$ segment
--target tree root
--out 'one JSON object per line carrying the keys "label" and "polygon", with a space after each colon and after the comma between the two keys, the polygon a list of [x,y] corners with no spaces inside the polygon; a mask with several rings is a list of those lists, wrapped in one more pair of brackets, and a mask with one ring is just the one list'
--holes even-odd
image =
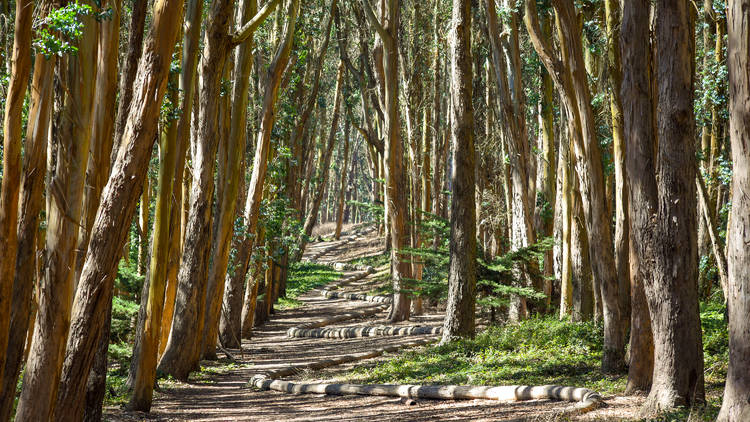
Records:
{"label": "tree root", "polygon": [[595,409],[603,404],[601,396],[594,391],[584,388],[569,387],[553,385],[535,386],[499,386],[495,387],[479,386],[375,384],[369,385],[353,384],[301,383],[272,379],[260,376],[254,376],[250,382],[254,387],[263,390],[272,390],[297,394],[362,395],[387,396],[407,398],[411,399],[415,398],[449,400],[467,400],[478,399],[508,401],[518,401],[540,399],[545,399],[575,402],[575,406],[570,409],[566,409],[565,413],[584,413]]}
{"label": "tree root", "polygon": [[392,296],[381,296],[379,295],[373,296],[360,293],[340,293],[335,291],[323,290],[322,293],[326,298],[333,299],[338,298],[350,300],[365,301],[379,303],[392,303]]}
{"label": "tree root", "polygon": [[400,336],[423,335],[436,335],[442,333],[442,326],[371,326],[369,327],[354,327],[332,328],[321,328],[289,330],[287,333],[289,337],[308,338],[353,338],[383,336]]}

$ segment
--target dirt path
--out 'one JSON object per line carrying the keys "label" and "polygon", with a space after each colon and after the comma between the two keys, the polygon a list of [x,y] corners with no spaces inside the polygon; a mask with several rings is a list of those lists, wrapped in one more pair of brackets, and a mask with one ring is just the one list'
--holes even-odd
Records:
{"label": "dirt path", "polygon": [[[414,405],[403,404],[398,398],[355,396],[296,395],[248,388],[247,383],[251,376],[290,365],[297,365],[407,342],[415,338],[409,336],[338,339],[314,338],[310,339],[288,338],[285,333],[291,327],[316,321],[344,312],[372,307],[373,303],[323,298],[320,287],[298,298],[304,303],[300,308],[279,311],[265,324],[257,329],[252,339],[243,341],[243,351],[229,350],[237,360],[237,364],[202,362],[205,369],[199,378],[189,383],[170,383],[157,394],[151,413],[128,412],[111,408],[105,409],[105,420],[120,421],[152,420],[161,421],[417,421],[448,420],[557,420],[556,415],[570,404],[543,400],[511,403],[482,400],[464,401],[443,401],[421,400]],[[370,233],[368,237],[350,242],[319,257],[318,261],[331,261],[376,253],[383,242]],[[632,399],[610,398],[608,408],[587,414],[586,419],[601,419],[616,416],[617,420],[632,413],[638,403]],[[301,373],[288,379],[330,380],[336,373],[356,365],[349,364],[314,372]],[[384,311],[371,317],[334,324],[328,327],[381,324],[386,315]],[[343,288],[349,291],[365,292],[374,282],[375,274]],[[432,314],[417,318],[410,323],[439,324],[441,316]],[[331,246],[332,242],[312,243],[304,255],[308,256]]]}

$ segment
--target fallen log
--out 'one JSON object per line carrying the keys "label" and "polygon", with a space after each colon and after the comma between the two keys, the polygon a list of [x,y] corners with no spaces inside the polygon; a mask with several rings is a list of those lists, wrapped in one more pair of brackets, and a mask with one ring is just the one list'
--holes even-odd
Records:
{"label": "fallen log", "polygon": [[540,399],[567,401],[577,403],[572,411],[583,412],[592,410],[602,405],[602,399],[599,394],[589,389],[554,385],[534,386],[494,386],[424,385],[377,384],[368,385],[335,383],[303,383],[271,379],[261,376],[254,376],[250,382],[254,387],[263,390],[270,390],[298,394],[359,395],[391,396],[412,399],[469,400],[478,399],[506,401],[518,401]]}
{"label": "fallen log", "polygon": [[307,329],[295,327],[295,329],[290,329],[287,333],[288,337],[307,338],[353,338],[383,336],[399,336],[422,335],[436,335],[442,333],[442,326],[365,326],[363,327],[321,328],[315,328]]}

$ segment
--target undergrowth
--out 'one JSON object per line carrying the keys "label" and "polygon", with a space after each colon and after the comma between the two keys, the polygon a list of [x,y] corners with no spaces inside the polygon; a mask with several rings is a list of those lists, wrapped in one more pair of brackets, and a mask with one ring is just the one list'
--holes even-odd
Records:
{"label": "undergrowth", "polygon": [[[599,371],[603,344],[603,331],[600,323],[561,321],[551,316],[536,316],[516,325],[492,326],[472,339],[405,351],[379,363],[359,366],[343,376],[346,381],[360,383],[453,384],[492,385],[536,385],[555,384],[589,388],[605,395],[618,395],[623,394],[628,375],[610,376]],[[661,415],[656,421],[698,420],[714,420],[719,410],[728,360],[728,341],[723,303],[709,302],[701,305],[707,402],[704,408],[680,409]]]}
{"label": "undergrowth", "polygon": [[276,305],[280,309],[288,309],[300,306],[302,302],[296,299],[301,295],[313,289],[337,280],[341,277],[341,273],[328,266],[311,263],[295,263],[291,264],[286,287],[286,297],[280,298]]}

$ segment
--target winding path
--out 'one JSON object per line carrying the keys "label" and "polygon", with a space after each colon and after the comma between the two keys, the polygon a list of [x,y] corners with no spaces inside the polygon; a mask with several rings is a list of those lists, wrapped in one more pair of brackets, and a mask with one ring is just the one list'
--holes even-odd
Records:
{"label": "winding path", "polygon": [[[161,421],[425,421],[434,420],[549,420],[569,408],[570,403],[545,400],[532,400],[520,402],[501,402],[490,400],[471,400],[453,401],[420,399],[416,402],[393,397],[348,395],[332,396],[321,394],[291,394],[272,391],[260,391],[248,384],[254,376],[283,374],[284,379],[308,381],[333,382],[337,374],[363,362],[347,363],[347,356],[371,353],[375,350],[391,350],[400,346],[423,342],[437,335],[406,336],[400,335],[345,338],[294,338],[287,335],[290,329],[301,326],[312,326],[323,319],[346,313],[364,313],[369,315],[325,325],[327,329],[382,325],[387,309],[386,304],[340,298],[325,298],[323,287],[309,292],[299,298],[303,305],[294,309],[277,311],[267,323],[256,329],[252,339],[243,341],[243,350],[230,350],[237,362],[227,371],[225,363],[201,362],[206,369],[200,377],[189,383],[163,384],[162,391],[157,394],[151,413],[130,412],[113,408],[105,409],[105,420],[120,421],[156,420]],[[358,253],[373,253],[382,242],[371,232],[355,240],[313,243],[308,246],[305,256],[317,254],[316,261],[336,262],[343,256],[350,259]],[[344,277],[352,277],[337,292],[358,293],[370,291],[375,282],[375,274],[355,278],[361,271],[343,271]],[[418,324],[430,326],[440,325],[441,315],[429,314],[414,319],[406,325]],[[610,399],[610,407],[589,413],[582,418],[606,418],[619,403]],[[321,361],[338,363],[326,369],[317,369]],[[212,373],[211,367],[222,369]]]}

